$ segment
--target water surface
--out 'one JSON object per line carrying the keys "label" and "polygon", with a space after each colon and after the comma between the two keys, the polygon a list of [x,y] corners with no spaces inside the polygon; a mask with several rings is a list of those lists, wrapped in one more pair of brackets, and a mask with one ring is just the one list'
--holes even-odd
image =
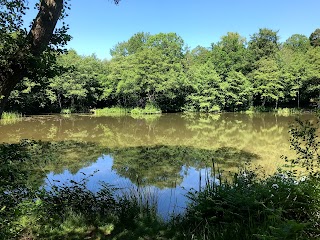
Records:
{"label": "water surface", "polygon": [[[225,172],[234,171],[248,163],[254,166],[259,166],[268,174],[274,172],[278,166],[283,165],[282,155],[292,156],[293,154],[289,148],[289,125],[294,122],[295,116],[282,116],[271,114],[257,114],[253,115],[225,113],[226,114],[208,115],[194,114],[190,115],[178,114],[168,114],[141,117],[121,116],[99,117],[78,115],[66,116],[57,115],[29,117],[17,122],[2,122],[0,126],[0,142],[15,143],[23,139],[31,139],[58,143],[59,156],[51,157],[49,161],[44,161],[42,168],[42,185],[48,188],[52,183],[61,184],[69,179],[80,181],[84,177],[92,174],[87,183],[88,188],[95,191],[99,188],[99,182],[103,181],[124,189],[138,186],[148,193],[155,195],[159,200],[159,208],[162,213],[175,211],[179,212],[183,209],[185,200],[184,195],[189,188],[198,189],[201,184],[200,179],[204,179],[213,163]],[[313,116],[305,114],[299,117],[303,119],[309,119]],[[60,183],[54,182],[59,179]]]}

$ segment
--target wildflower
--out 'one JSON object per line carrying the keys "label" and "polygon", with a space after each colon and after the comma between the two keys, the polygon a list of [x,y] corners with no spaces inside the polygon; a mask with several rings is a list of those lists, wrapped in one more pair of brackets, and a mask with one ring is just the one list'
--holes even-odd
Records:
{"label": "wildflower", "polygon": [[273,183],[272,188],[277,189],[279,188],[278,184],[274,184]]}

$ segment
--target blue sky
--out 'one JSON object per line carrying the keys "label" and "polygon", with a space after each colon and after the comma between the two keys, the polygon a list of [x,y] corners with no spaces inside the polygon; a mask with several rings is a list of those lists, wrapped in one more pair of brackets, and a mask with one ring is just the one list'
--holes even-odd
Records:
{"label": "blue sky", "polygon": [[211,43],[219,41],[220,37],[228,32],[237,32],[248,39],[252,34],[265,27],[275,30],[279,30],[280,41],[284,41],[293,34],[297,33],[309,36],[316,28],[320,28],[320,0],[122,0],[118,6],[114,5],[112,0],[72,0],[70,14],[66,21],[70,26],[70,33],[74,39],[67,46],[74,49],[81,55],[88,55],[94,53],[101,59],[106,58],[110,60],[109,49],[119,42],[128,40],[133,34],[142,31],[154,34],[161,32],[175,32],[182,37],[187,45],[192,48],[198,45],[209,47]]}

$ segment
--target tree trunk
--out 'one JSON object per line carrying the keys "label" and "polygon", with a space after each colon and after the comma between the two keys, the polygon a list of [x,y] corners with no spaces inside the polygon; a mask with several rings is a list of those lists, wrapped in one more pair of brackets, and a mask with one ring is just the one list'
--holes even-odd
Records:
{"label": "tree trunk", "polygon": [[58,97],[58,102],[60,110],[61,113],[62,109],[61,96],[59,92],[57,95],[58,96],[57,99]]}
{"label": "tree trunk", "polygon": [[266,97],[263,97],[262,106],[263,108],[265,105],[266,101]]}
{"label": "tree trunk", "polygon": [[23,78],[27,76],[28,72],[28,67],[32,65],[32,60],[29,59],[30,54],[35,58],[39,57],[49,44],[53,34],[54,29],[63,9],[63,0],[42,0],[40,6],[39,11],[36,17],[33,22],[31,29],[27,37],[26,45],[22,46],[16,50],[16,55],[8,60],[9,65],[5,70],[1,69],[0,74],[0,119],[3,112],[11,92],[14,88]]}

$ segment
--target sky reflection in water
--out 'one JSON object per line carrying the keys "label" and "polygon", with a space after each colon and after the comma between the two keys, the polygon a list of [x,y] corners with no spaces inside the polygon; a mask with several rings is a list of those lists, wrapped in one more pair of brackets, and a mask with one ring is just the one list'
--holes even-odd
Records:
{"label": "sky reflection in water", "polygon": [[[60,174],[55,174],[54,172],[50,172],[47,176],[44,185],[45,188],[49,190],[51,185],[61,186],[68,183],[71,180],[78,182],[82,180],[85,176],[88,176],[87,188],[95,193],[101,187],[100,182],[105,182],[111,185],[124,189],[129,189],[137,185],[131,182],[128,178],[119,176],[116,171],[112,169],[113,163],[113,158],[109,155],[103,155],[97,159],[97,161],[89,166],[80,169],[77,173],[73,174],[66,170],[65,170]],[[177,186],[172,186],[172,188],[165,188],[161,189],[154,186],[144,186],[142,191],[144,192],[148,191],[150,194],[154,194],[158,201],[158,210],[161,215],[165,217],[174,212],[179,213],[183,212],[186,205],[187,198],[185,196],[188,190],[193,189],[199,189],[200,175],[202,180],[201,184],[203,187],[205,177],[209,174],[208,169],[196,169],[193,167],[189,167],[183,166],[179,174],[183,177],[183,181]]]}

